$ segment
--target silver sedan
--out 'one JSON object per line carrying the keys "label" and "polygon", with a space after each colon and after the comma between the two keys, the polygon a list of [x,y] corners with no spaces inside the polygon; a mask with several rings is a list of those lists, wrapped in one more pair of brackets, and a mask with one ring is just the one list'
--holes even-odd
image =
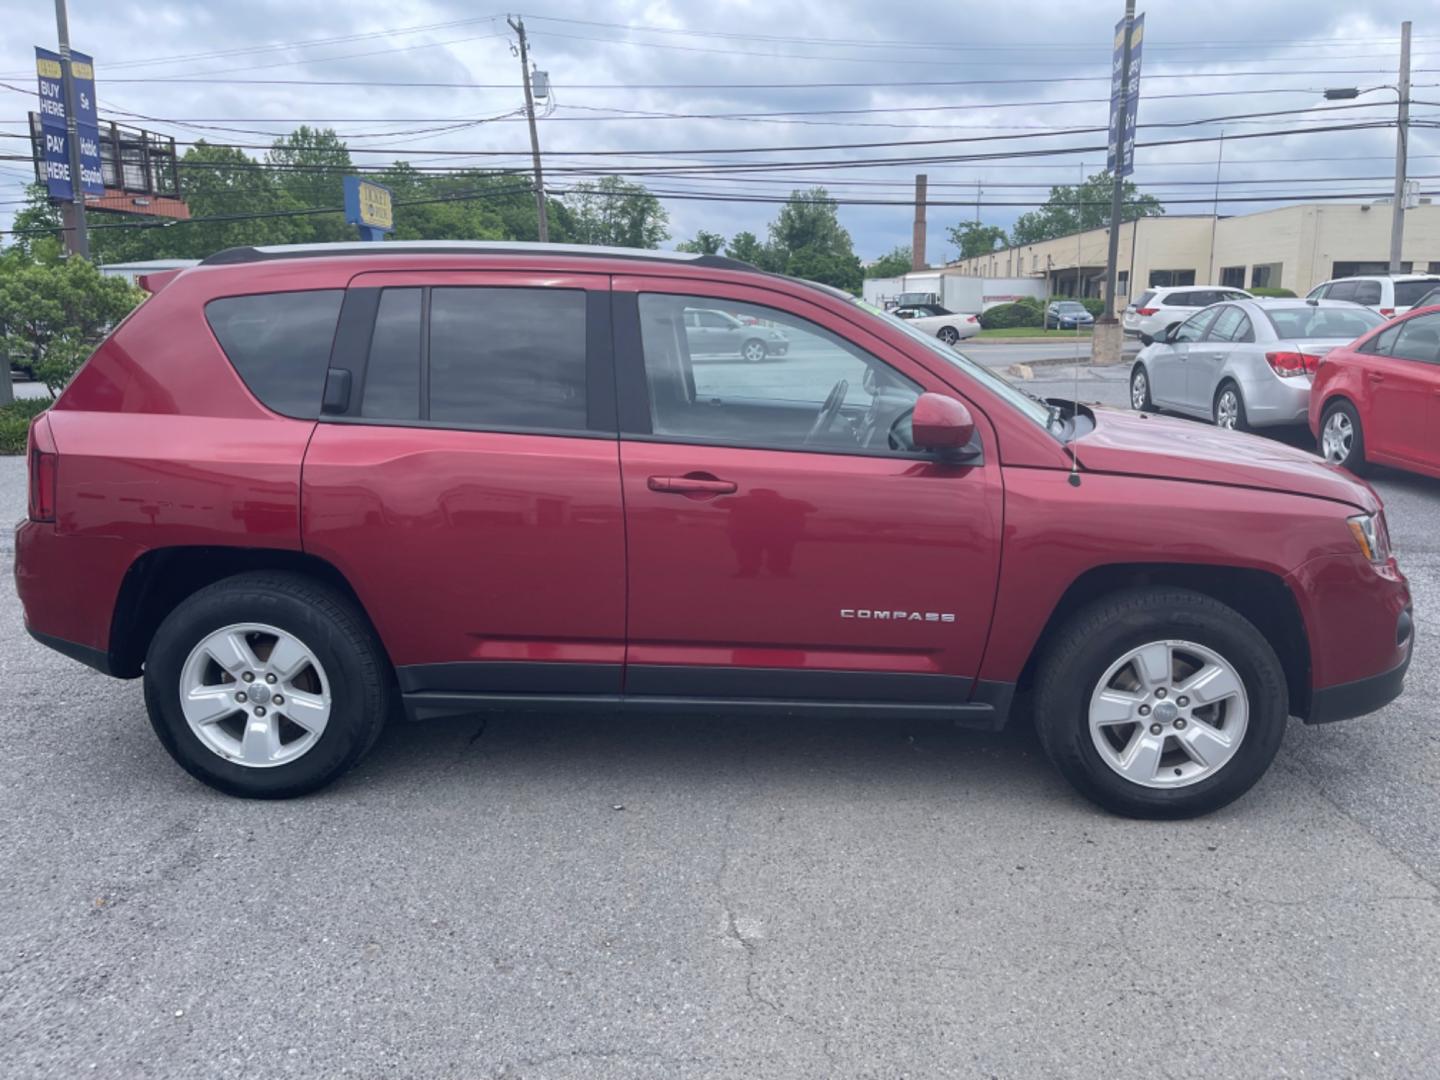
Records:
{"label": "silver sedan", "polygon": [[1322,355],[1363,335],[1385,321],[1378,314],[1352,303],[1339,301],[1266,298],[1216,304],[1199,311],[1159,340],[1142,335],[1143,347],[1131,369],[1131,406],[1141,411],[1164,409],[1209,419],[1223,428],[1242,430],[1264,426],[1306,423],[1312,377]]}

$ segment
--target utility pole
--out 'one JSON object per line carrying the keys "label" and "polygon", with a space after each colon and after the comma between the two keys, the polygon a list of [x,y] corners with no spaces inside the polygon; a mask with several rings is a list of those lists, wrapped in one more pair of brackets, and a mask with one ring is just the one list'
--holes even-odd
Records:
{"label": "utility pole", "polygon": [[89,259],[88,235],[84,199],[84,187],[81,172],[81,156],[77,126],[74,82],[72,73],[66,0],[54,0],[66,116],[66,135],[72,191],[72,203],[62,206],[62,217],[67,253]]}
{"label": "utility pole", "polygon": [[1397,89],[1399,98],[1398,105],[1394,191],[1389,262],[1389,269],[1392,274],[1400,272],[1404,222],[1404,205],[1407,168],[1410,85],[1411,23],[1405,20],[1402,24],[1399,79]]}
{"label": "utility pole", "polygon": [[[1102,320],[1108,323],[1113,322],[1115,309],[1114,296],[1117,271],[1119,236],[1119,226],[1122,213],[1123,187],[1124,183],[1120,161],[1123,156],[1123,145],[1117,147],[1116,166],[1114,173],[1105,284],[1104,306]],[[1135,0],[1126,0],[1123,34],[1122,67],[1122,79],[1123,95],[1121,99],[1121,110],[1127,109],[1129,90],[1132,49],[1131,38],[1135,13]],[[1122,113],[1121,134],[1122,144],[1125,126]]]}
{"label": "utility pole", "polygon": [[[1219,137],[1214,192],[1212,203],[1212,228],[1210,242],[1210,255],[1208,284],[1215,284],[1215,256],[1218,221],[1218,197],[1221,179],[1221,172],[1223,161],[1223,150],[1225,133],[1222,127]],[[1138,227],[1138,217],[1133,225]]]}
{"label": "utility pole", "polygon": [[528,46],[523,19],[507,17],[507,22],[518,36],[519,52],[522,68],[525,101],[532,152],[535,192],[537,207],[539,242],[548,243],[548,219],[532,89],[530,67],[528,59]]}
{"label": "utility pole", "polygon": [[915,178],[914,219],[912,234],[912,270],[918,271],[926,268],[926,244],[927,234],[926,207],[928,178],[926,174],[917,174]]}

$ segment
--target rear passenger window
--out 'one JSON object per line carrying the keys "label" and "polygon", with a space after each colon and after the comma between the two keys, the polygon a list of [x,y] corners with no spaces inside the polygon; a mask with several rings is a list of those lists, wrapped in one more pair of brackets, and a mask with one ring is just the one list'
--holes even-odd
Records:
{"label": "rear passenger window", "polygon": [[1371,281],[1356,282],[1356,289],[1354,301],[1360,304],[1370,306],[1377,306],[1381,303],[1382,295],[1380,282]]}
{"label": "rear passenger window", "polygon": [[307,419],[318,418],[331,349],[344,290],[312,290],[250,295],[213,300],[205,306],[205,316],[221,348],[251,392],[267,407],[286,416]]}
{"label": "rear passenger window", "polygon": [[414,420],[420,418],[420,383],[419,376],[422,323],[422,288],[392,288],[381,291],[367,363],[361,413],[364,417],[403,420]]}
{"label": "rear passenger window", "polygon": [[488,287],[436,287],[431,290],[429,329],[429,416],[430,420],[486,427],[576,431],[587,428],[586,361],[586,296],[582,290]]}

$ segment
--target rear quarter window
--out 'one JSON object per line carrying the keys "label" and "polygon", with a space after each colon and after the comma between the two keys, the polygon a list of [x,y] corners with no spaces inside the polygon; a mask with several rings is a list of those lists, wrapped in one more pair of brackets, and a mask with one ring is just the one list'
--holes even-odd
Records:
{"label": "rear quarter window", "polygon": [[1440,279],[1414,281],[1400,281],[1394,283],[1395,305],[1401,307],[1408,307],[1415,306],[1420,299],[1427,293],[1440,285]]}
{"label": "rear quarter window", "polygon": [[272,411],[295,418],[314,419],[319,415],[327,369],[344,290],[310,290],[231,297],[214,300],[205,306],[205,317],[225,354],[250,391]]}

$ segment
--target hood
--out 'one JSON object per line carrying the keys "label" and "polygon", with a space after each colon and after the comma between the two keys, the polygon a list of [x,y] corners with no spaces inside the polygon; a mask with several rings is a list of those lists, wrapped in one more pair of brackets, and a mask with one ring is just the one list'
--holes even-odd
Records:
{"label": "hood", "polygon": [[1366,512],[1380,509],[1380,501],[1369,485],[1310,453],[1266,438],[1229,431],[1200,423],[1095,406],[1095,429],[1074,441],[1075,452],[1082,467],[1091,471],[1236,486],[1322,498],[1348,504]]}

